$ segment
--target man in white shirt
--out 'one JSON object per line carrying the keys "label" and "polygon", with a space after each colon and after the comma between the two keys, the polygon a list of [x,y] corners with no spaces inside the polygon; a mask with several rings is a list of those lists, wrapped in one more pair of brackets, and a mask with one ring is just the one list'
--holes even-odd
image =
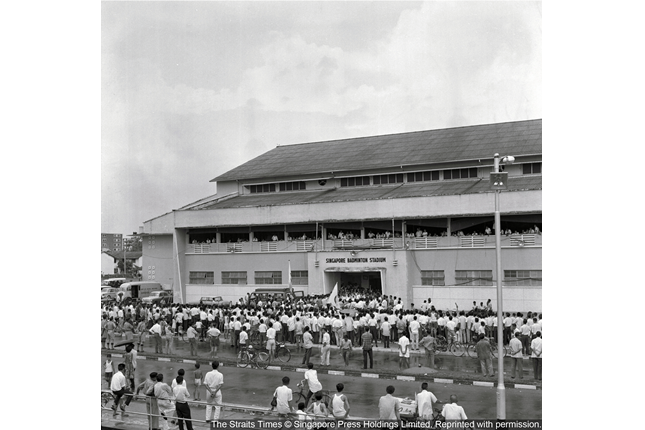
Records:
{"label": "man in white shirt", "polygon": [[187,332],[187,336],[190,346],[191,356],[193,356],[197,355],[197,339],[198,333],[193,324],[188,328]]}
{"label": "man in white shirt", "polygon": [[457,404],[458,399],[456,395],[450,395],[450,404],[445,404],[441,413],[444,418],[448,421],[462,421],[468,419],[463,408]]}
{"label": "man in white shirt", "polygon": [[149,332],[154,336],[155,348],[155,353],[160,354],[163,352],[162,349],[161,327],[161,325],[159,324],[159,320],[157,320],[154,325],[150,328]]}
{"label": "man in white shirt", "polygon": [[123,411],[125,410],[125,406],[120,404],[122,398],[126,391],[127,384],[126,379],[123,373],[125,370],[125,363],[118,363],[118,370],[112,377],[110,385],[110,388],[114,395],[115,396],[114,403],[111,408],[113,409],[115,416],[118,410],[118,406]]}
{"label": "man in white shirt", "polygon": [[305,406],[307,406],[309,401],[312,396],[322,390],[322,385],[318,379],[317,375],[317,371],[312,367],[314,367],[313,363],[308,363],[308,370],[304,374],[304,379],[307,383],[308,391],[305,402]]}
{"label": "man in white shirt", "polygon": [[190,396],[184,381],[183,376],[177,376],[176,381],[177,384],[173,387],[173,393],[175,397],[175,407],[178,420],[177,421],[180,430],[183,430],[183,424],[185,418],[187,430],[193,430],[191,418],[191,412],[187,401]]}
{"label": "man in white shirt", "polygon": [[221,334],[220,330],[212,324],[208,329],[206,333],[208,337],[209,341],[210,349],[210,355],[216,358],[219,344],[219,337]]}
{"label": "man in white shirt", "polygon": [[409,359],[410,353],[409,349],[410,341],[405,335],[401,335],[399,339],[399,369],[405,369],[409,368]]}
{"label": "man in white shirt", "polygon": [[445,325],[446,338],[449,344],[455,342],[456,337],[455,332],[456,324],[454,321],[452,316],[449,316],[447,321]]}
{"label": "man in white shirt", "polygon": [[410,340],[411,344],[413,350],[418,350],[419,348],[419,329],[420,325],[417,319],[417,316],[413,316],[413,318],[409,325],[410,336]]}
{"label": "man in white shirt", "polygon": [[[208,422],[219,419],[220,415],[222,400],[222,393],[221,389],[224,383],[222,374],[217,370],[219,366],[219,362],[217,360],[212,362],[212,366],[213,370],[207,373],[204,378],[204,385],[208,394],[207,398],[206,413],[206,421]],[[214,413],[212,412],[214,407]]]}
{"label": "man in white shirt", "polygon": [[277,388],[274,393],[277,403],[276,407],[276,411],[278,414],[283,416],[292,412],[293,407],[292,403],[293,399],[292,394],[292,390],[288,386],[290,382],[290,378],[286,376],[282,378],[283,385]]}
{"label": "man in white shirt", "polygon": [[421,386],[422,391],[416,395],[417,409],[418,415],[421,419],[428,420],[432,419],[433,415],[433,405],[438,401],[434,394],[426,389],[428,388],[428,382],[423,382]]}
{"label": "man in white shirt", "polygon": [[[266,330],[266,339],[267,337],[266,347],[269,352],[269,357],[270,361],[273,360],[276,348],[276,329],[271,326]],[[261,326],[263,325],[262,323]]]}
{"label": "man in white shirt", "polygon": [[516,368],[519,375],[519,379],[523,379],[523,362],[522,364],[523,356],[522,350],[523,348],[522,343],[520,339],[521,333],[517,331],[514,338],[512,338],[509,344],[511,360],[511,378],[514,379],[516,374]]}

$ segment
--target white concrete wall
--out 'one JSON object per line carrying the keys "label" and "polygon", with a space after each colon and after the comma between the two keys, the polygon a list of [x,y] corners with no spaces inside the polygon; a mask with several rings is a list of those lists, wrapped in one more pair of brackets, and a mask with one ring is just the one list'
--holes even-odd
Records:
{"label": "white concrete wall", "polygon": [[[415,308],[420,306],[424,300],[432,299],[431,303],[438,309],[444,310],[449,309],[455,309],[455,302],[460,310],[469,311],[472,307],[472,302],[476,301],[478,306],[482,301],[485,305],[488,299],[492,300],[493,309],[497,312],[497,295],[495,286],[481,286],[465,287],[451,286],[447,287],[412,285]],[[542,287],[516,287],[503,287],[503,304],[502,311],[507,312],[542,312]]]}

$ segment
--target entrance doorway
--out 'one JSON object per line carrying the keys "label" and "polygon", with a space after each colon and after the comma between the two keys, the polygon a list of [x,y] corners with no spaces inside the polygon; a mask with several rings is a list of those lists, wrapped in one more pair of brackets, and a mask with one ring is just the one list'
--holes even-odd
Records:
{"label": "entrance doorway", "polygon": [[380,271],[336,271],[325,273],[328,288],[331,290],[337,282],[340,290],[349,293],[358,293],[364,295],[382,295],[383,291],[381,273]]}

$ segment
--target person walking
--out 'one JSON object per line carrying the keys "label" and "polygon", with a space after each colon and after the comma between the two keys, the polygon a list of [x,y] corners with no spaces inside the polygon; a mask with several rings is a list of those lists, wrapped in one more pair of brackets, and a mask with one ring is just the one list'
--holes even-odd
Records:
{"label": "person walking", "polygon": [[419,418],[423,420],[431,420],[433,417],[433,407],[438,401],[436,397],[432,392],[428,391],[428,383],[424,381],[421,385],[421,393],[416,394],[415,398],[417,405],[417,413]]}
{"label": "person walking", "polygon": [[330,335],[324,327],[321,331],[322,335],[321,356],[321,366],[330,366],[330,351],[331,347],[330,343],[331,339],[330,340]]}
{"label": "person walking", "polygon": [[[153,430],[157,430],[159,428],[158,413],[158,409],[156,403],[156,398],[155,400],[152,395],[153,393],[152,391],[156,382],[157,372],[151,372],[148,378],[136,387],[135,395],[137,395],[141,392],[148,397],[146,400],[146,411],[149,425],[148,428]],[[154,410],[153,411],[152,399],[154,399]]]}
{"label": "person walking", "polygon": [[284,417],[291,413],[293,408],[293,395],[292,390],[288,386],[290,382],[290,378],[286,376],[282,378],[283,385],[276,388],[273,395],[276,400],[276,411],[280,416]]}
{"label": "person walking", "polygon": [[373,338],[368,326],[364,327],[364,332],[361,337],[363,354],[363,369],[367,369],[367,362],[369,356],[370,369],[374,368],[373,367],[373,349],[372,342]]}
{"label": "person walking", "polygon": [[128,385],[124,372],[126,367],[124,363],[119,363],[117,367],[118,370],[112,377],[110,385],[110,389],[115,397],[114,399],[114,403],[111,408],[114,412],[115,417],[119,408],[123,411],[125,411],[125,406],[120,404],[123,396],[126,392]]}
{"label": "person walking", "polygon": [[[310,360],[312,350],[313,346],[313,336],[308,327],[303,328],[303,345],[305,353],[303,359],[302,364],[310,364],[309,360]],[[267,343],[268,345],[268,340]]]}
{"label": "person walking", "polygon": [[156,398],[159,412],[163,419],[161,422],[162,424],[162,430],[169,430],[168,418],[174,409],[171,400],[173,392],[170,386],[163,382],[163,374],[158,373],[156,377],[157,382],[153,388],[154,396]]}
{"label": "person walking", "polygon": [[493,353],[489,338],[484,336],[480,338],[475,347],[476,352],[480,363],[482,374],[485,377],[495,377],[492,362]]}
{"label": "person walking", "polygon": [[533,367],[534,379],[540,381],[541,381],[542,377],[542,336],[541,331],[537,331],[536,336],[531,342],[531,359]]}
{"label": "person walking", "polygon": [[520,339],[522,335],[520,331],[517,331],[514,338],[509,343],[511,359],[511,379],[515,379],[516,371],[519,376],[519,379],[523,379],[523,366],[522,362],[523,358],[523,347],[522,342]]}
{"label": "person walking", "polygon": [[173,389],[173,393],[175,397],[175,406],[177,418],[177,425],[179,426],[179,430],[183,430],[183,424],[185,420],[187,430],[193,430],[193,425],[192,425],[190,408],[187,400],[190,398],[190,394],[187,389],[184,383],[184,377],[180,375],[176,379],[177,384]]}
{"label": "person walking", "polygon": [[336,386],[338,392],[334,394],[331,401],[331,409],[332,415],[335,419],[339,420],[343,420],[347,419],[349,414],[350,408],[348,400],[346,396],[342,392],[344,389],[344,384],[338,383]]}
{"label": "person walking", "polygon": [[458,399],[456,395],[450,395],[450,403],[444,405],[441,414],[445,419],[447,421],[462,421],[468,419],[463,408],[457,404]]}
{"label": "person walking", "polygon": [[400,421],[400,401],[396,398],[391,395],[395,392],[395,386],[389,385],[386,389],[387,395],[380,397],[378,405],[379,411],[379,418],[382,420],[393,420]]}
{"label": "person walking", "polygon": [[221,410],[222,400],[222,393],[221,389],[224,383],[222,374],[217,370],[219,366],[219,362],[217,360],[212,362],[212,370],[205,375],[204,379],[204,383],[207,393],[206,420],[208,422],[219,419]]}

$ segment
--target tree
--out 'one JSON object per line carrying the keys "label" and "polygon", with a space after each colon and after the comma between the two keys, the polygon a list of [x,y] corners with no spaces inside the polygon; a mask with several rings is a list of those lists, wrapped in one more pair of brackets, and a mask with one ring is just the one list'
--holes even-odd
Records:
{"label": "tree", "polygon": [[142,240],[141,236],[133,236],[125,239],[124,240],[124,249],[127,251],[142,251]]}

